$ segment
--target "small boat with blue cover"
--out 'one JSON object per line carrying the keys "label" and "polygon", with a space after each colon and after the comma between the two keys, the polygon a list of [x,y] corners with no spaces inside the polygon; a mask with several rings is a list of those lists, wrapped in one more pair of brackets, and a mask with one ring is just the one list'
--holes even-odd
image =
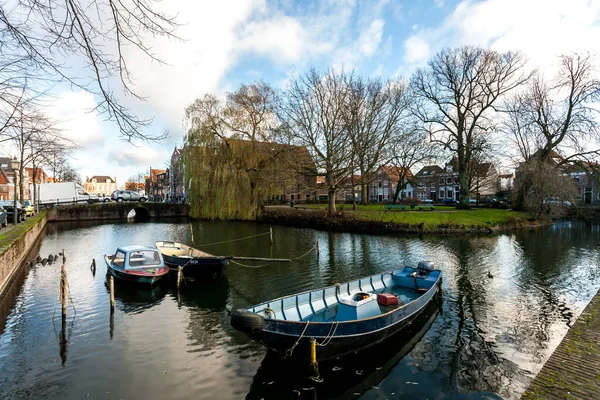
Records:
{"label": "small boat with blue cover", "polygon": [[147,246],[134,245],[119,247],[114,254],[104,256],[109,271],[114,277],[123,281],[151,285],[155,283],[160,279],[168,275],[169,270],[165,263],[159,250],[155,247]]}
{"label": "small boat with blue cover", "polygon": [[326,360],[357,352],[380,342],[403,329],[422,313],[432,301],[437,301],[442,292],[442,282],[441,271],[433,268],[431,262],[420,262],[416,268],[407,267],[316,290],[279,298],[234,311],[231,318],[232,326],[284,357],[290,357],[298,359],[310,359],[311,340],[315,340],[317,345],[316,357],[318,361]]}

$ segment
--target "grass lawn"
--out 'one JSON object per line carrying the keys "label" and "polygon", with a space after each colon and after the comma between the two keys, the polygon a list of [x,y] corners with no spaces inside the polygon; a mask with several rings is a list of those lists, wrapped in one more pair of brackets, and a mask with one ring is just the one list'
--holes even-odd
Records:
{"label": "grass lawn", "polygon": [[[527,214],[510,210],[489,208],[475,208],[468,210],[459,210],[452,206],[435,206],[435,211],[385,211],[384,205],[357,205],[357,211],[352,211],[352,204],[337,205],[337,210],[357,218],[385,223],[392,223],[422,226],[426,231],[440,227],[449,227],[453,226],[468,227],[485,227],[490,228],[527,220]],[[299,205],[310,209],[327,209],[327,204]]]}

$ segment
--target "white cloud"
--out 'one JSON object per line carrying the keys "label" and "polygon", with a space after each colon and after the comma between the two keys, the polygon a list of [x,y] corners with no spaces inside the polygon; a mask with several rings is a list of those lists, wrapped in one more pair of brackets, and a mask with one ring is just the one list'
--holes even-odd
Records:
{"label": "white cloud", "polygon": [[105,139],[101,127],[101,119],[93,109],[97,105],[92,94],[84,91],[69,92],[60,92],[56,98],[51,100],[45,111],[49,116],[58,122],[57,126],[61,131],[61,135],[68,139],[73,141],[78,145],[84,147],[96,146],[103,143]]}
{"label": "white cloud", "polygon": [[164,151],[158,151],[146,145],[139,146],[129,146],[115,147],[108,151],[108,159],[115,163],[121,167],[138,167],[143,166],[147,170],[151,166],[161,169],[163,168],[167,158],[164,153]]}
{"label": "white cloud", "polygon": [[430,56],[430,47],[427,41],[422,38],[418,36],[411,36],[404,42],[405,52],[404,58],[406,62],[411,63],[421,63],[427,60]]}
{"label": "white cloud", "polygon": [[467,44],[488,47],[501,51],[520,51],[526,54],[533,66],[540,66],[545,69],[556,62],[556,57],[562,53],[585,50],[594,51],[600,41],[600,1],[576,0],[565,1],[561,0],[490,0],[477,2],[467,1],[460,2],[440,26],[421,30],[405,41],[407,51],[405,62],[418,64],[424,61],[417,56],[426,43],[433,53],[444,47],[453,47]]}
{"label": "white cloud", "polygon": [[[144,108],[148,117],[159,113],[170,125],[171,130],[181,128],[184,109],[196,98],[208,92],[218,92],[220,81],[237,62],[236,46],[237,40],[237,28],[252,16],[252,2],[242,2],[231,0],[205,2],[195,1],[177,0],[162,4],[168,14],[178,13],[178,21],[182,24],[177,33],[184,41],[169,40],[164,38],[149,38],[153,52],[169,65],[161,65],[152,61],[130,48],[128,55],[129,66],[135,75],[135,91],[149,100]],[[256,3],[260,9],[262,3]]]}
{"label": "white cloud", "polygon": [[361,52],[365,56],[370,57],[374,55],[377,51],[382,38],[383,30],[384,25],[385,25],[384,21],[380,19],[375,19],[377,20],[373,20],[367,29],[362,31],[359,37],[358,42],[358,46]]}

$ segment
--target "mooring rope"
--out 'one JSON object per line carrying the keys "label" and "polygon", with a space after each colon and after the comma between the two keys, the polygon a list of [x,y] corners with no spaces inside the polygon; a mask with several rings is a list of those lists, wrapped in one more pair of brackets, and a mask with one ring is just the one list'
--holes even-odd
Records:
{"label": "mooring rope", "polygon": [[[319,346],[324,347],[328,345],[334,336],[338,326],[339,326],[339,322],[335,321],[330,328],[329,332],[323,341],[324,342],[318,343],[317,341],[316,345]],[[333,328],[333,333],[332,331]]]}
{"label": "mooring rope", "polygon": [[290,259],[292,260],[296,260],[300,259],[304,257],[310,253],[317,248],[318,244],[317,242],[310,250],[309,250],[304,254],[298,257]]}
{"label": "mooring rope", "polygon": [[271,263],[265,264],[263,265],[253,266],[240,263],[233,260],[229,260],[229,262],[230,262],[237,265],[247,268],[261,268],[273,264]]}
{"label": "mooring rope", "polygon": [[271,232],[267,232],[263,233],[246,237],[242,238],[235,239],[226,241],[211,243],[206,244],[194,245],[194,247],[202,247],[215,245],[220,244],[228,243],[237,241],[244,240],[252,238],[269,234],[271,234]]}
{"label": "mooring rope", "polygon": [[[248,268],[260,268],[268,266],[274,263],[269,263],[261,265],[255,266],[240,263],[231,259],[228,261],[230,262],[237,265]],[[306,256],[316,249],[318,245],[319,244],[315,244],[313,247],[304,254],[298,257],[289,259],[292,261],[298,260]]]}
{"label": "mooring rope", "polygon": [[307,323],[302,332],[300,336],[297,340],[292,346],[292,347],[285,352],[286,356],[291,356],[296,346],[297,346],[304,335],[310,323],[310,321],[307,321]]}

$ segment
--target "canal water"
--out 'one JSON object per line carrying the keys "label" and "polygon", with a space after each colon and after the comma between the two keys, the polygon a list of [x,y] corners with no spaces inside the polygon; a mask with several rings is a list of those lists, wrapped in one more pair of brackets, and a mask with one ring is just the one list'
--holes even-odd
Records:
{"label": "canal water", "polygon": [[[70,302],[66,321],[61,321],[59,295],[61,256],[54,264],[35,264],[18,277],[11,292],[0,303],[0,399],[141,399],[284,399],[288,398],[441,399],[518,398],[600,286],[600,227],[562,221],[548,228],[489,236],[451,237],[382,236],[324,232],[273,225],[273,244],[268,236],[269,226],[249,223],[168,221],[164,222],[101,224],[50,224],[37,252],[43,257],[65,250]],[[439,266],[444,276],[444,299],[440,307],[433,306],[403,334],[352,359],[320,365],[323,383],[308,379],[304,367],[277,359],[229,325],[230,310],[289,294],[346,281],[404,265],[414,265],[421,260],[431,260]],[[111,318],[104,256],[124,244],[151,244],[158,240],[174,240],[194,244],[213,254],[264,257],[293,258],[294,262],[273,264],[245,261],[243,265],[230,264],[224,280],[213,284],[186,284],[179,292],[169,283],[147,290],[116,286],[116,311]],[[95,272],[89,267],[94,258],[97,264]],[[320,255],[313,250],[318,241]]]}

